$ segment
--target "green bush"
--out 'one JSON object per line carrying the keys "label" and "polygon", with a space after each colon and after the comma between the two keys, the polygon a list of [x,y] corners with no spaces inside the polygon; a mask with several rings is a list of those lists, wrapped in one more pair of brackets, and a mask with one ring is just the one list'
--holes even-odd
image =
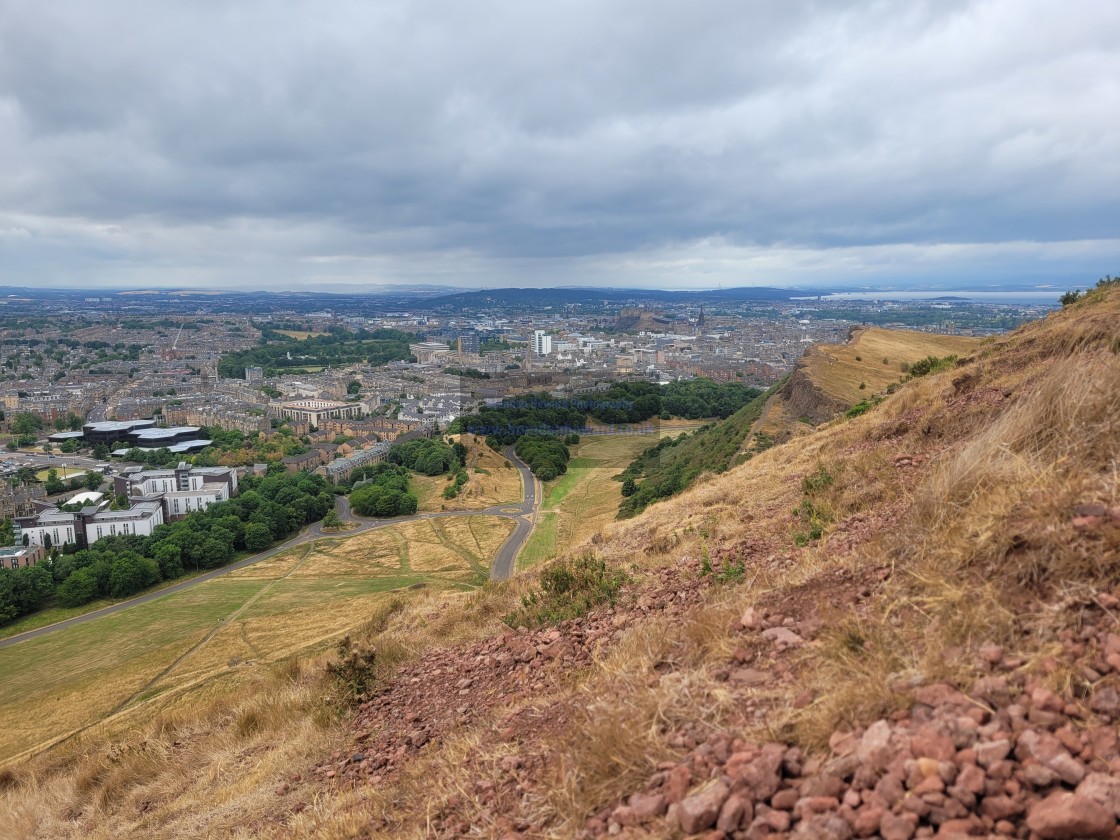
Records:
{"label": "green bush", "polygon": [[565,473],[570,456],[569,450],[562,440],[551,436],[531,434],[521,435],[515,445],[515,452],[529,467],[533,474],[543,481],[551,480]]}
{"label": "green bush", "polygon": [[950,355],[943,358],[939,358],[932,355],[911,364],[909,372],[911,378],[919,377],[944,371],[952,367],[957,359],[957,355]]}
{"label": "green bush", "polygon": [[559,560],[543,569],[540,576],[541,589],[523,597],[520,608],[505,617],[505,624],[515,628],[523,626],[533,628],[556,623],[585,615],[596,606],[605,603],[613,604],[628,577],[623,571],[590,554],[586,554],[574,560]]}

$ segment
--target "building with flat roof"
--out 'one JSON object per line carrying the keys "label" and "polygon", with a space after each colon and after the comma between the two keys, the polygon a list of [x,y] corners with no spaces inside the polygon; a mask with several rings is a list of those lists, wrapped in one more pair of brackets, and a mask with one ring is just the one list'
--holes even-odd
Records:
{"label": "building with flat roof", "polygon": [[141,430],[155,427],[155,419],[141,419],[139,420],[117,421],[104,421],[84,424],[83,429],[83,436],[86,441],[95,445],[100,443],[111,444],[130,440],[130,433]]}
{"label": "building with flat roof", "polygon": [[168,428],[146,428],[130,432],[128,436],[129,441],[139,447],[161,448],[188,441],[198,439],[200,428],[196,426],[176,426]]}
{"label": "building with flat roof", "polygon": [[288,401],[280,404],[279,413],[281,417],[306,423],[317,428],[327,419],[346,418],[358,418],[361,413],[361,406],[356,403],[352,403],[310,398]]}
{"label": "building with flat roof", "polygon": [[133,500],[158,501],[163,505],[163,521],[173,521],[182,518],[194,511],[206,509],[212,504],[230,499],[238,493],[238,478],[236,469],[225,467],[192,467],[183,462],[174,469],[148,470],[133,469],[114,477],[114,492]]}
{"label": "building with flat roof", "polygon": [[410,352],[416,358],[418,363],[423,364],[429,364],[440,360],[444,360],[450,356],[450,348],[448,344],[440,342],[422,342],[408,345]]}
{"label": "building with flat roof", "polygon": [[164,523],[163,507],[159,500],[134,502],[129,509],[116,511],[104,510],[89,518],[83,520],[86,544],[90,545],[105,536],[126,535],[130,534],[146,536],[150,536],[156,527]]}
{"label": "building with flat roof", "polygon": [[352,455],[334,460],[315,470],[336,482],[346,480],[354,469],[363,466],[374,464],[385,460],[391,447],[390,442],[381,442],[362,450],[356,451]]}
{"label": "building with flat roof", "polygon": [[30,545],[46,546],[49,540],[50,545],[61,547],[69,544],[88,545],[105,536],[134,534],[146,536],[151,535],[155,528],[164,523],[163,506],[159,500],[134,502],[128,510],[110,511],[108,501],[86,507],[77,512],[68,512],[55,507],[49,507],[29,517],[20,517],[15,520],[17,542],[27,536]]}
{"label": "building with flat roof", "polygon": [[536,330],[533,334],[531,341],[534,356],[547,356],[551,354],[552,350],[552,337],[542,330]]}

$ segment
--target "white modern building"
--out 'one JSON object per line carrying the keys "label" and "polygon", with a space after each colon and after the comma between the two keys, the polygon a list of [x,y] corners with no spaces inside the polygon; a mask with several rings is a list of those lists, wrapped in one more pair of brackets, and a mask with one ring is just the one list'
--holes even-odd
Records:
{"label": "white modern building", "polygon": [[117,511],[107,510],[98,513],[84,522],[86,544],[92,544],[104,536],[130,535],[150,536],[156,527],[164,523],[163,508],[159,501],[141,501],[133,503],[130,509]]}
{"label": "white modern building", "polygon": [[531,341],[533,354],[536,356],[546,356],[551,354],[552,350],[552,337],[542,330],[535,330]]}
{"label": "white modern building", "polygon": [[238,488],[237,472],[234,468],[220,467],[190,467],[184,462],[174,469],[127,471],[114,479],[114,489],[118,496],[122,494],[131,499],[162,502],[164,521],[172,521],[183,517],[194,511],[203,510],[215,503],[225,501],[237,494]]}
{"label": "white modern building", "polygon": [[163,507],[159,500],[135,502],[130,509],[117,511],[109,510],[109,502],[105,501],[96,506],[88,506],[77,512],[64,511],[56,507],[47,508],[30,517],[21,517],[16,520],[16,540],[20,543],[25,535],[31,545],[46,546],[49,538],[50,545],[59,547],[78,542],[81,537],[88,546],[104,536],[129,535],[150,536],[155,528],[164,523]]}

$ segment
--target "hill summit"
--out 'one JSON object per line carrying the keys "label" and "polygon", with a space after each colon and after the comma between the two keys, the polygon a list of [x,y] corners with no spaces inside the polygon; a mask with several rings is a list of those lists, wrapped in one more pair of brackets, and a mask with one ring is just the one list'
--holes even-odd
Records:
{"label": "hill summit", "polygon": [[[597,534],[552,564],[465,596],[408,591],[366,620],[338,649],[249,678],[236,693],[204,698],[141,721],[110,722],[1,776],[0,815],[10,837],[529,837],[884,838],[999,836],[1030,838],[1117,837],[1120,786],[1120,290],[1103,289],[1011,334],[961,348],[954,361],[940,357],[886,393],[899,376],[863,379],[864,408],[853,413],[847,391],[818,425]],[[802,387],[834,394],[826,365],[805,364]]]}

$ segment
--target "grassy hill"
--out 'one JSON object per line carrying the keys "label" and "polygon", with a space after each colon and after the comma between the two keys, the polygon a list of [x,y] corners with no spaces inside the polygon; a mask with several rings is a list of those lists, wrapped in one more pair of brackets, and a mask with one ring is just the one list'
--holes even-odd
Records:
{"label": "grassy hill", "polygon": [[925,836],[1112,837],[1118,829],[1112,798],[1120,781],[1120,634],[1120,469],[1120,291],[1104,290],[1009,335],[973,345],[952,367],[908,382],[865,413],[813,428],[623,522],[607,523],[587,543],[564,546],[562,558],[473,593],[407,591],[371,614],[349,647],[248,672],[237,688],[117,726],[103,725],[38,758],[12,765],[0,779],[0,824],[15,838],[228,836],[237,838],[714,836]]}
{"label": "grassy hill", "polygon": [[725,420],[712,423],[691,433],[682,432],[677,437],[667,437],[649,447],[631,463],[621,475],[621,480],[632,479],[636,486],[634,493],[623,499],[619,508],[619,518],[632,517],[654,502],[675,495],[688,487],[701,475],[707,473],[720,474],[748,455],[741,450],[753,426],[758,420],[768,399],[778,391],[780,384],[758,396]]}
{"label": "grassy hill", "polygon": [[778,394],[765,409],[757,430],[774,439],[785,439],[805,431],[804,425],[814,425],[829,420],[858,402],[899,383],[914,363],[929,357],[966,356],[981,343],[981,339],[904,330],[873,328],[854,328],[847,343],[831,345],[823,344],[809,347]]}
{"label": "grassy hill", "polygon": [[901,382],[912,365],[928,357],[940,358],[969,352],[980,344],[980,339],[901,330],[869,328],[855,330],[846,344],[812,346],[798,363],[794,372],[730,417],[679,439],[665,440],[640,455],[622,475],[637,482],[635,492],[621,503],[619,517],[631,517],[655,501],[678,494],[703,474],[718,474],[771,446],[775,440],[784,440],[804,431],[811,425],[829,420],[856,404]]}

